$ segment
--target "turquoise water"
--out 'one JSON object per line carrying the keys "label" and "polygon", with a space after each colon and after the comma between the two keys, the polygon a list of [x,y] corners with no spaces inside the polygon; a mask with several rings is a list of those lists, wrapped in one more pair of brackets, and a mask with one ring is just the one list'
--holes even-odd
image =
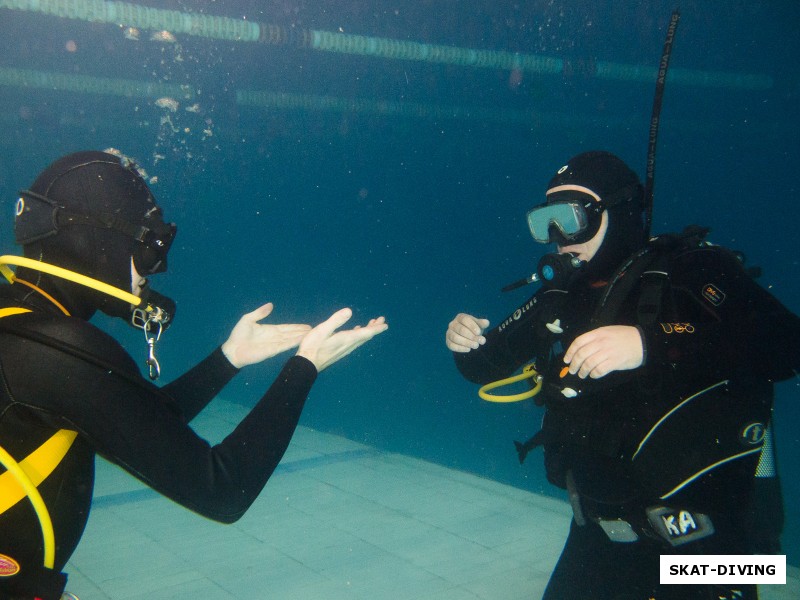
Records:
{"label": "turquoise water", "polygon": [[[180,33],[174,42],[151,40],[151,31],[141,28],[138,41],[123,27],[0,8],[0,146],[0,189],[9,209],[0,214],[0,230],[10,233],[15,195],[50,161],[69,151],[113,146],[138,159],[156,181],[152,189],[180,231],[170,258],[170,272],[153,284],[179,301],[178,322],[160,344],[165,379],[176,376],[220,342],[241,313],[269,300],[275,302],[275,321],[318,323],[340,306],[352,306],[356,323],[385,314],[391,330],[320,377],[303,416],[303,424],[383,449],[410,454],[545,494],[560,495],[545,480],[538,455],[519,466],[511,442],[536,432],[542,412],[532,405],[488,406],[459,376],[443,343],[445,326],[457,311],[486,315],[495,322],[523,301],[530,289],[501,295],[500,287],[529,273],[542,251],[526,233],[525,210],[541,201],[546,179],[566,158],[583,150],[606,148],[622,156],[643,176],[653,84],[580,72],[549,74],[513,68],[467,66],[316,50],[300,45],[218,41]],[[667,84],[658,148],[654,232],[673,231],[690,222],[712,226],[712,241],[740,249],[765,272],[760,282],[794,311],[800,310],[800,267],[797,254],[798,78],[797,2],[684,2],[671,69],[708,75],[706,87],[673,81]],[[656,67],[672,5],[659,0],[627,8],[611,2],[559,1],[516,3],[439,1],[396,2],[241,2],[148,2],[154,7],[276,25],[288,32],[325,32],[554,58],[563,64]],[[800,380],[779,384],[776,406],[776,435],[787,508],[786,548],[790,563],[800,565]],[[227,394],[239,404],[251,405],[278,370],[277,363],[242,375]],[[135,82],[137,92],[151,85],[174,86],[175,113],[156,95],[120,95],[97,90],[107,79]],[[253,90],[293,94],[294,108],[245,106],[236,94]],[[145,350],[139,336],[103,320],[137,356]],[[72,90],[36,86],[34,73],[62,74]],[[741,87],[751,76],[768,84],[756,89]],[[2,251],[14,252],[9,234],[2,234]],[[749,76],[724,84],[721,73]]]}

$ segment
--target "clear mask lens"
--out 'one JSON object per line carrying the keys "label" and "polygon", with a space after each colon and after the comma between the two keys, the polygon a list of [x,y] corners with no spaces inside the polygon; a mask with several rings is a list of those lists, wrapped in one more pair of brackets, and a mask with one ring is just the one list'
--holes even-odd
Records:
{"label": "clear mask lens", "polygon": [[541,243],[550,243],[554,241],[550,235],[551,227],[555,227],[565,239],[570,240],[588,228],[588,219],[583,206],[575,202],[563,202],[559,203],[541,205],[528,212],[527,217],[529,228],[534,239]]}

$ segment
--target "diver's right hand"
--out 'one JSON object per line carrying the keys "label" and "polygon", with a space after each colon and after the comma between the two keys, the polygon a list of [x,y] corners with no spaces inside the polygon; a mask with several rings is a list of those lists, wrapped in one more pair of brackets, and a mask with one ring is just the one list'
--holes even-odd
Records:
{"label": "diver's right hand", "polygon": [[489,327],[490,321],[484,318],[478,318],[464,313],[460,313],[449,323],[446,335],[446,344],[449,349],[454,352],[466,353],[477,348],[486,343],[486,339],[482,334]]}

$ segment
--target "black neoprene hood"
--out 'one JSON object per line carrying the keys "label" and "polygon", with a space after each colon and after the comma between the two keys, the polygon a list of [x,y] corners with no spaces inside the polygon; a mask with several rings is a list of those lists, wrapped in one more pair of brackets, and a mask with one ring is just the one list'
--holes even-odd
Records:
{"label": "black neoprene hood", "polygon": [[[559,169],[547,185],[548,203],[576,199],[597,201],[594,196],[598,197],[608,214],[608,229],[600,249],[587,266],[595,278],[605,278],[610,276],[616,267],[628,256],[644,245],[643,206],[643,188],[637,175],[627,164],[614,154],[606,151],[589,151],[575,156]],[[584,241],[592,238],[599,230],[602,212],[586,211],[589,221]],[[571,188],[575,187],[590,190],[594,195]],[[552,191],[567,187],[564,191]]]}
{"label": "black neoprene hood", "polygon": [[[161,212],[146,182],[132,161],[108,152],[82,151],[65,156],[57,160],[40,173],[28,190],[21,191],[17,205],[15,227],[16,242],[22,245],[26,256],[75,271],[125,290],[131,290],[131,258],[140,274],[145,275],[165,270],[167,252],[175,234],[175,226],[164,222]],[[104,301],[95,307],[110,312]]]}

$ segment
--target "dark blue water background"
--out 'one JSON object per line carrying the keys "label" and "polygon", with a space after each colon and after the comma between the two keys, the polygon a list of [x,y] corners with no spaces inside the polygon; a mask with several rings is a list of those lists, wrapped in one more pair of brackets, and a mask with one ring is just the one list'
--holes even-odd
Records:
{"label": "dark blue water background", "polygon": [[[578,75],[545,75],[318,52],[308,49],[182,37],[174,44],[127,40],[120,27],[0,9],[0,67],[189,85],[200,111],[170,113],[174,129],[159,123],[165,112],[147,99],[0,84],[0,191],[7,205],[0,218],[3,252],[15,252],[10,235],[15,194],[52,160],[69,151],[114,146],[135,157],[158,180],[152,190],[181,229],[170,258],[170,271],[153,284],[179,301],[179,319],[160,345],[165,380],[176,376],[220,343],[241,313],[269,300],[276,304],[273,322],[319,322],[342,305],[354,308],[354,324],[385,314],[390,331],[322,374],[307,404],[302,423],[392,451],[408,453],[544,494],[561,495],[545,481],[539,455],[519,466],[511,443],[537,431],[542,411],[529,403],[501,406],[484,403],[457,373],[442,338],[452,315],[463,310],[498,322],[534,290],[500,294],[500,287],[529,273],[544,250],[532,242],[524,223],[525,210],[542,201],[545,181],[570,155],[601,147],[618,153],[643,176],[653,85]],[[672,68],[769,75],[774,83],[767,90],[667,85],[659,143],[653,232],[673,231],[693,222],[713,227],[712,241],[739,249],[765,270],[760,282],[794,311],[800,310],[798,215],[798,2],[684,2]],[[606,1],[292,1],[251,2],[145,2],[151,6],[240,18],[299,29],[317,29],[469,48],[513,51],[578,60],[656,66],[673,4],[659,0],[630,3]],[[263,90],[357,99],[488,109],[481,119],[376,115],[366,110],[340,111],[263,109],[236,105],[236,90]],[[800,379],[778,385],[776,431],[787,511],[785,543],[790,562],[800,565]],[[224,394],[233,401],[251,406],[275,375],[281,361],[245,371]],[[146,350],[139,334],[100,318],[137,357]]]}

